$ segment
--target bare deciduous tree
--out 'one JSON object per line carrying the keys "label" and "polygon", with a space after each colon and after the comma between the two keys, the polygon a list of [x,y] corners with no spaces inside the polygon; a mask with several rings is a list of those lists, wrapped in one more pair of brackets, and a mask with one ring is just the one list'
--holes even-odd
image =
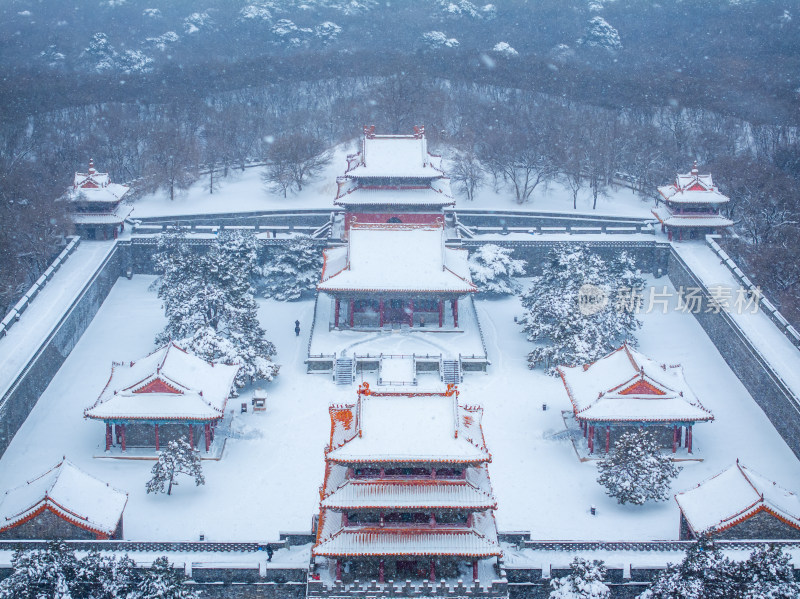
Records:
{"label": "bare deciduous tree", "polygon": [[267,152],[268,167],[262,175],[263,180],[272,190],[280,192],[286,197],[288,190],[294,187],[298,191],[302,191],[303,187],[309,179],[320,172],[330,161],[331,157],[322,140],[309,134],[298,132],[284,134],[274,140],[270,145]]}

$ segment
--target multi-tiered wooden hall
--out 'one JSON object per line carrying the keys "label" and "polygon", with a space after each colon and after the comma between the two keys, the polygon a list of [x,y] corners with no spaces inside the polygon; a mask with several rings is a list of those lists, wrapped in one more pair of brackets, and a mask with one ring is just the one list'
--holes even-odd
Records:
{"label": "multi-tiered wooden hall", "polygon": [[348,156],[346,173],[337,179],[338,189],[334,204],[345,209],[344,225],[345,235],[353,223],[396,223],[434,225],[443,222],[443,209],[455,205],[449,181],[441,167],[441,156],[428,153],[424,127],[415,127],[412,135],[376,135],[374,126],[365,127],[360,152]]}
{"label": "multi-tiered wooden hall", "polygon": [[[454,230],[454,217],[443,210],[454,205],[448,180],[441,168],[441,157],[429,153],[423,127],[416,127],[411,135],[377,135],[373,127],[365,128],[359,152],[348,156],[347,171],[339,179],[335,204],[344,210],[334,218],[332,238],[340,241],[326,249],[308,357],[309,371],[333,372],[337,382],[349,383],[356,368],[392,371],[392,381],[415,384],[417,371],[438,370],[445,382],[459,382],[462,369],[484,370],[488,361],[471,295],[478,289],[472,281],[466,251],[449,239]],[[397,359],[411,359],[407,368]],[[386,333],[415,333],[403,337]]]}
{"label": "multi-tiered wooden hall", "polygon": [[498,560],[501,555],[493,511],[496,507],[487,467],[492,458],[485,444],[481,424],[482,408],[459,404],[457,389],[451,385],[446,391],[413,393],[375,392],[365,382],[359,389],[355,404],[330,406],[331,427],[321,499],[316,542],[312,550],[313,569],[309,584],[309,595],[329,595],[345,585],[355,591],[361,582],[367,590],[389,592],[393,584],[445,585],[444,593],[452,597],[459,579],[475,589],[475,596],[507,596]]}

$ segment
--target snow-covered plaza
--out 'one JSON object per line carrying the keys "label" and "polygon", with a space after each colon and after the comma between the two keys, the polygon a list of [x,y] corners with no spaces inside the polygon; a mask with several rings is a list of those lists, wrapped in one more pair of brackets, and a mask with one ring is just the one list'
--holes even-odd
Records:
{"label": "snow-covered plaza", "polygon": [[[264,385],[268,395],[266,412],[240,412],[240,403],[250,404],[252,388],[227,403],[233,421],[221,460],[204,460],[205,486],[196,487],[185,478],[171,496],[145,494],[152,461],[103,457],[104,426],[83,417],[83,410],[93,404],[110,376],[111,362],[133,360],[154,350],[154,337],[165,325],[160,301],[150,287],[155,277],[140,275],[120,279],[0,460],[0,479],[7,490],[52,467],[65,456],[85,471],[130,494],[125,512],[125,539],[137,540],[210,540],[268,541],[277,539],[279,531],[308,531],[319,506],[319,486],[323,479],[323,451],[329,432],[328,404],[355,400],[356,386],[333,385],[330,375],[305,373],[313,301],[283,302],[260,300],[260,322],[277,346],[281,370],[274,382]],[[678,539],[679,511],[675,501],[621,507],[596,482],[597,473],[594,461],[580,461],[565,431],[562,411],[572,409],[560,379],[529,370],[525,357],[531,347],[513,318],[523,314],[517,296],[503,300],[475,300],[491,363],[487,373],[467,373],[460,387],[462,401],[484,405],[483,431],[493,460],[489,467],[498,504],[496,515],[500,531],[530,530],[534,539],[640,540]],[[681,461],[683,468],[671,491],[686,490],[732,464],[737,458],[766,477],[789,485],[800,479],[800,463],[726,364],[693,315],[671,309],[643,314],[644,327],[637,334],[640,350],[659,362],[683,364],[686,379],[702,403],[715,414],[715,421],[695,427],[695,460]],[[419,387],[440,385],[437,375],[420,375]],[[674,292],[666,278],[647,282]],[[294,336],[294,320],[302,322],[301,335]]]}

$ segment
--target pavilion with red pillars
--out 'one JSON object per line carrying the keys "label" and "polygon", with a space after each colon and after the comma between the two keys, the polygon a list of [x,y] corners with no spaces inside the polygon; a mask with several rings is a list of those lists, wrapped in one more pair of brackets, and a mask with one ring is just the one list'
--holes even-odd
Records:
{"label": "pavilion with red pillars", "polygon": [[393,580],[471,579],[485,582],[496,577],[500,550],[493,510],[497,507],[487,470],[492,457],[485,445],[481,425],[482,408],[459,404],[456,386],[448,385],[446,392],[374,392],[366,382],[359,387],[356,403],[330,406],[331,434],[325,453],[325,479],[320,491],[320,512],[312,554],[314,562],[312,579],[330,582],[374,581],[381,584]]}
{"label": "pavilion with red pillars", "polygon": [[720,209],[729,202],[729,198],[721,193],[713,183],[711,174],[700,174],[696,160],[690,173],[676,175],[675,182],[658,188],[660,199],[656,199],[656,207],[652,211],[660,223],[662,232],[667,232],[670,240],[697,237],[705,234],[720,233],[733,225],[733,221],[720,214]]}
{"label": "pavilion with red pillars", "polygon": [[428,225],[378,224],[362,225],[352,224],[346,246],[324,249],[324,265],[318,290],[332,297],[334,302],[332,327],[337,328],[364,329],[381,328],[387,325],[406,325],[410,327],[459,328],[458,299],[478,290],[471,280],[466,250],[444,247],[444,229],[441,224]]}
{"label": "pavilion with red pillars", "polygon": [[202,440],[205,453],[209,451],[217,425],[222,419],[239,366],[208,362],[186,351],[171,341],[142,359],[126,363],[113,363],[110,378],[95,404],[83,412],[86,418],[104,421],[106,426],[105,448],[108,452],[116,443],[124,453],[130,447],[153,447],[157,451],[169,441],[184,437],[194,448]]}
{"label": "pavilion with red pillars", "polygon": [[559,366],[557,369],[573,408],[574,416],[587,442],[589,453],[594,454],[598,444],[608,453],[614,437],[634,427],[646,427],[652,430],[665,448],[671,446],[673,454],[680,448],[684,445],[688,454],[693,454],[693,426],[699,422],[709,422],[714,419],[713,414],[701,404],[686,382],[680,365],[659,364],[626,344],[622,346],[594,362],[576,366]]}

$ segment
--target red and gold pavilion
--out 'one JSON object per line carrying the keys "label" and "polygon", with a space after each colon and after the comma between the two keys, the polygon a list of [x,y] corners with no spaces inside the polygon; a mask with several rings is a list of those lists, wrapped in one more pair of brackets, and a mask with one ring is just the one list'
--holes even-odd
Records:
{"label": "red and gold pavilion", "polygon": [[310,595],[339,582],[371,581],[381,584],[409,580],[466,579],[490,586],[500,578],[498,559],[501,555],[493,511],[496,507],[487,467],[492,458],[485,444],[481,424],[482,408],[459,404],[457,388],[449,384],[446,391],[426,393],[375,392],[365,383],[361,384],[355,404],[330,406],[331,432],[326,454],[325,480],[320,490],[320,511],[312,557],[314,565],[309,584]]}

